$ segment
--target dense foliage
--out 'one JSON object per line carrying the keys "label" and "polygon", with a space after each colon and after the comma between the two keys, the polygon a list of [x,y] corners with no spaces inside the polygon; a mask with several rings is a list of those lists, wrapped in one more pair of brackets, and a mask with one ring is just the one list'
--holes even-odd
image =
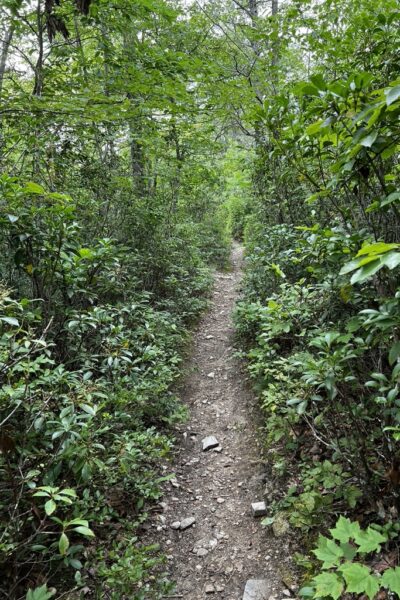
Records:
{"label": "dense foliage", "polygon": [[265,522],[278,533],[293,528],[311,551],[297,558],[306,571],[303,596],[335,599],[344,594],[382,598],[399,593],[398,526],[400,467],[399,215],[400,13],[396,0],[233,0],[196,3],[158,0],[3,0],[0,7],[0,247],[1,398],[0,411],[0,537],[1,593],[7,597],[43,600],[70,590],[103,598],[152,598],[169,591],[158,550],[140,544],[141,526],[169,471],[161,467],[172,446],[170,426],[186,416],[174,393],[190,328],[206,305],[211,265],[226,266],[230,235],[245,242],[248,259],[242,299],[236,314],[237,333],[265,413],[265,438],[280,491],[270,497],[271,514]]}
{"label": "dense foliage", "polygon": [[[264,521],[278,533],[296,527],[304,536],[332,527],[340,514],[356,520],[346,536],[321,537],[316,552],[324,571],[301,590],[304,597],[339,598],[345,593],[375,598],[381,587],[380,598],[399,593],[400,570],[396,568],[398,547],[400,405],[399,400],[400,355],[398,266],[400,262],[399,213],[399,138],[400,88],[398,78],[399,7],[390,1],[353,3],[324,1],[289,4],[275,18],[281,34],[275,70],[269,72],[276,82],[255,114],[258,133],[253,171],[255,194],[245,233],[248,255],[244,298],[237,311],[237,329],[266,415],[266,438],[273,456],[275,476],[280,480],[281,491],[273,496],[271,515]],[[311,556],[298,557],[301,565],[318,574]],[[293,27],[297,32],[295,45],[290,39]],[[370,541],[357,550],[360,539]]]}
{"label": "dense foliage", "polygon": [[219,196],[222,179],[213,157],[220,148],[194,112],[197,101],[191,88],[197,63],[185,53],[195,44],[178,12],[162,2],[77,3],[72,2],[2,2],[3,61],[0,67],[2,108],[0,112],[1,275],[0,304],[1,337],[0,538],[1,597],[28,597],[40,600],[69,589],[83,589],[104,598],[149,598],[167,591],[170,584],[162,580],[162,560],[156,548],[142,548],[139,530],[152,501],[160,497],[160,483],[172,473],[164,465],[172,445],[170,426],[186,415],[174,392],[188,338],[188,328],[205,308],[211,279],[208,264],[225,264],[228,244],[227,230]]}

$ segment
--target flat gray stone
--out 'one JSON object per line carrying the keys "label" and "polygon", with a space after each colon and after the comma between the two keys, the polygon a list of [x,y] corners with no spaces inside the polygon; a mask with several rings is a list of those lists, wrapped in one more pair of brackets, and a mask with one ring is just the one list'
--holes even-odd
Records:
{"label": "flat gray stone", "polygon": [[261,517],[266,515],[267,514],[267,510],[265,502],[261,501],[263,502],[256,502],[251,504],[252,508],[253,516],[256,517]]}
{"label": "flat gray stone", "polygon": [[195,524],[196,520],[194,517],[190,517],[183,519],[180,524],[180,529],[183,530],[187,529],[193,525]]}
{"label": "flat gray stone", "polygon": [[180,529],[181,525],[181,522],[180,521],[176,521],[172,523],[170,527],[175,530],[176,530]]}
{"label": "flat gray stone", "polygon": [[215,436],[206,436],[202,441],[202,450],[205,451],[215,448],[219,446],[219,443]]}
{"label": "flat gray stone", "polygon": [[247,581],[243,597],[243,600],[268,600],[271,594],[271,588],[267,580],[263,579],[255,580],[257,579],[252,579]]}

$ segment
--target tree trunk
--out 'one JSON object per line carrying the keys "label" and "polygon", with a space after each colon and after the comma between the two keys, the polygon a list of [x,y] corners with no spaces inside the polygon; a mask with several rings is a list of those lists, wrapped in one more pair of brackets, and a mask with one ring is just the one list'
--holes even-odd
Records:
{"label": "tree trunk", "polygon": [[37,5],[36,14],[37,28],[38,50],[38,56],[35,68],[34,87],[33,91],[33,95],[38,96],[42,96],[43,86],[43,69],[44,47],[44,28],[43,17],[41,9],[41,0],[38,0]]}
{"label": "tree trunk", "polygon": [[139,197],[145,197],[147,194],[145,176],[145,158],[143,146],[140,140],[142,135],[142,125],[140,116],[132,120],[129,121],[129,135],[130,139],[129,142],[130,148],[131,168],[133,183],[133,188]]}
{"label": "tree trunk", "polygon": [[10,46],[15,29],[15,25],[12,23],[6,31],[2,46],[0,58],[0,98],[1,98],[4,81],[5,72],[7,59]]}
{"label": "tree trunk", "polygon": [[[10,24],[9,28],[6,31],[1,50],[0,61],[0,101],[2,96],[7,59],[10,46],[14,32],[15,27],[14,24]],[[2,163],[4,143],[3,142],[4,139],[2,122],[1,115],[0,117],[0,167]]]}

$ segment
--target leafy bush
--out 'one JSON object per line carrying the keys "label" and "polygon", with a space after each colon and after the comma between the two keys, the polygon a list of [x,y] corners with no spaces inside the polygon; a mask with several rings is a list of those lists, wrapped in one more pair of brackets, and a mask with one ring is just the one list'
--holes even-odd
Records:
{"label": "leafy bush", "polygon": [[320,598],[332,598],[336,600],[345,592],[349,593],[364,594],[371,600],[375,597],[380,589],[384,588],[396,595],[400,594],[400,567],[391,568],[384,561],[379,571],[371,565],[364,564],[373,553],[380,553],[382,546],[391,538],[397,537],[399,528],[398,524],[389,524],[384,529],[376,525],[372,525],[365,529],[361,529],[358,522],[353,522],[346,518],[340,517],[334,528],[330,530],[331,539],[320,535],[317,548],[313,552],[322,564],[323,573],[315,576],[312,582],[312,587],[306,587],[299,591],[302,597],[319,599]]}
{"label": "leafy bush", "polygon": [[[88,569],[100,562],[104,565],[94,578],[94,587],[108,588],[113,598],[138,592],[138,599],[169,587],[156,574],[161,559],[155,549],[142,548],[135,530],[144,518],[148,504],[158,499],[168,473],[160,472],[160,461],[169,457],[173,439],[167,429],[186,414],[172,389],[180,375],[182,355],[188,340],[187,328],[206,307],[211,278],[199,246],[187,244],[190,227],[181,227],[174,239],[160,239],[156,254],[149,255],[111,238],[85,239],[84,227],[79,222],[80,206],[68,196],[47,192],[39,185],[2,177],[2,187],[10,211],[1,220],[1,244],[10,250],[2,266],[9,287],[1,287],[0,304],[1,411],[0,466],[3,484],[0,495],[1,540],[0,556],[3,572],[15,574],[2,582],[4,593],[15,597],[30,586],[33,597],[53,593],[34,583],[45,578],[51,586],[59,580],[61,569],[65,580],[74,579],[78,586],[86,585]],[[130,544],[125,544],[122,556],[107,547],[120,526],[126,527],[134,519]],[[28,565],[35,564],[35,574],[32,581]],[[94,536],[97,554],[92,550]]]}

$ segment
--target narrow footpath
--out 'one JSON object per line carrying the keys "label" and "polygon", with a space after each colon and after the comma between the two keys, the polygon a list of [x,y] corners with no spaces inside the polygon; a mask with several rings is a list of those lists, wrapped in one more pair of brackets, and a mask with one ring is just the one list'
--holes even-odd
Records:
{"label": "narrow footpath", "polygon": [[[216,274],[211,308],[198,327],[187,377],[182,389],[182,397],[189,407],[190,419],[179,432],[182,442],[173,468],[176,478],[170,482],[162,504],[163,510],[157,517],[155,525],[157,532],[151,533],[152,540],[160,544],[168,559],[168,570],[177,587],[171,598],[183,598],[187,600],[219,599],[230,600],[280,600],[292,596],[281,582],[281,569],[288,559],[288,553],[283,540],[271,538],[260,523],[261,519],[253,516],[251,503],[263,500],[264,473],[262,463],[262,453],[257,441],[257,402],[249,387],[243,366],[234,356],[232,315],[242,274],[242,247],[235,245],[232,254],[232,271]],[[219,445],[204,452],[202,440],[208,436],[214,436]],[[246,584],[251,579],[266,580],[257,590],[257,584],[248,586],[248,593],[243,596]]]}

